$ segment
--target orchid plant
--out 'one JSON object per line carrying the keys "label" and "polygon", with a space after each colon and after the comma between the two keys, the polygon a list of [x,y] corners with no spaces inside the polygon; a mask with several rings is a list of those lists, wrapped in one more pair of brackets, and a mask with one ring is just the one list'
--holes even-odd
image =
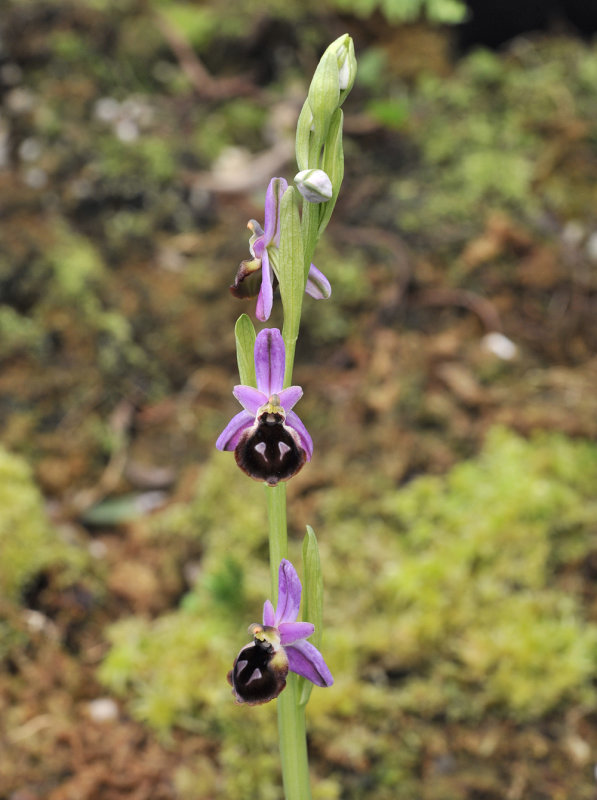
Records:
{"label": "orchid plant", "polygon": [[[265,484],[269,523],[269,551],[273,601],[265,600],[262,624],[253,623],[248,627],[252,641],[241,649],[228,676],[236,703],[256,705],[277,699],[280,749],[286,800],[307,800],[311,797],[307,756],[305,710],[313,686],[330,687],[334,680],[321,652],[323,580],[316,537],[309,525],[302,547],[304,593],[297,571],[288,559],[285,484],[311,459],[314,445],[305,425],[293,409],[303,395],[302,388],[291,383],[304,294],[316,299],[328,299],[332,293],[328,279],[311,261],[317,244],[329,221],[343,180],[342,105],[355,80],[356,62],[352,40],[346,33],[328,46],[317,67],[297,123],[296,142],[297,174],[291,187],[283,177],[272,177],[266,191],[263,227],[255,219],[249,220],[251,258],[241,263],[230,292],[238,298],[257,298],[255,315],[259,321],[269,320],[278,287],[284,314],[283,329],[265,328],[257,334],[248,314],[242,314],[235,326],[237,358],[241,382],[232,392],[244,409],[233,416],[216,441],[217,449],[234,452],[237,464],[248,476]],[[297,621],[303,596],[303,621]]]}

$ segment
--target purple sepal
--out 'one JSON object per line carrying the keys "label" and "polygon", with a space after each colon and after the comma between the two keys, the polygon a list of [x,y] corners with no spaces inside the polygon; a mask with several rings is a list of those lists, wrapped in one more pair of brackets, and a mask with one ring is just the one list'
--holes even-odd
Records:
{"label": "purple sepal", "polygon": [[264,212],[264,240],[266,245],[273,241],[276,246],[279,246],[280,229],[280,203],[283,195],[288,187],[288,183],[285,179],[280,177],[271,179],[266,192]]}
{"label": "purple sepal", "polygon": [[233,417],[217,439],[216,444],[216,448],[220,450],[226,450],[230,451],[235,449],[244,431],[254,424],[254,416],[244,409]]}
{"label": "purple sepal", "polygon": [[286,648],[290,670],[304,677],[319,686],[328,687],[334,683],[333,678],[319,650],[312,644],[304,640],[299,640]]}
{"label": "purple sepal", "polygon": [[297,572],[291,563],[287,559],[283,559],[280,564],[279,571],[278,594],[278,600],[275,617],[276,621],[276,625],[286,622],[295,622],[299,612],[302,588]]}
{"label": "purple sepal", "polygon": [[282,392],[285,366],[285,345],[280,331],[275,328],[261,330],[256,339],[254,354],[257,385],[258,389],[269,398],[272,394]]}

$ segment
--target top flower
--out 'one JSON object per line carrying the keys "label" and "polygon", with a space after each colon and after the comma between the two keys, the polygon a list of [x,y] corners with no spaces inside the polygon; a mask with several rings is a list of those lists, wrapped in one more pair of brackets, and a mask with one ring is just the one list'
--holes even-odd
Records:
{"label": "top flower", "polygon": [[[276,274],[276,262],[280,241],[280,201],[289,185],[284,178],[273,178],[270,182],[266,193],[263,228],[256,220],[250,220],[247,227],[253,232],[248,243],[252,259],[243,261],[240,265],[233,285],[229,288],[233,295],[240,298],[251,298],[257,296],[256,317],[263,322],[269,318],[273,302],[273,292],[278,282]],[[328,279],[311,263],[305,291],[316,299],[327,299],[331,294],[331,288]],[[259,270],[261,270],[261,283],[259,288]]]}
{"label": "top flower", "polygon": [[218,438],[215,446],[221,450],[234,450],[238,466],[251,477],[274,487],[279,481],[287,480],[299,471],[307,460],[311,459],[313,448],[312,440],[305,426],[296,413],[291,410],[303,394],[301,386],[293,386],[283,389],[285,365],[285,348],[282,336],[278,329],[262,329],[256,338],[254,353],[257,388],[241,385],[234,386],[233,394],[245,409],[235,415]]}
{"label": "top flower", "polygon": [[308,622],[297,622],[302,590],[300,580],[293,565],[284,558],[279,565],[278,592],[278,604],[275,612],[271,602],[266,600],[263,611],[263,625],[254,623],[248,628],[255,641],[242,648],[234,663],[233,668],[227,675],[237,702],[255,705],[267,702],[277,697],[284,688],[289,669],[319,686],[328,687],[333,684],[333,678],[319,650],[306,639],[314,633],[314,625]]}

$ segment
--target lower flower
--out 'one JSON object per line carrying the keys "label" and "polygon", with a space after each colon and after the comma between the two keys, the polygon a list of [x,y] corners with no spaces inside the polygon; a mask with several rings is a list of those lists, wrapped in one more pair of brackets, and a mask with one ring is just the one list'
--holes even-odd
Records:
{"label": "lower flower", "polygon": [[253,642],[242,648],[227,676],[237,702],[252,705],[262,704],[276,698],[286,686],[286,680],[289,670],[306,678],[318,686],[327,687],[333,685],[333,678],[319,650],[306,640],[314,631],[313,623],[297,622],[302,587],[294,566],[288,560],[282,559],[279,570],[278,603],[275,612],[269,599],[264,603],[263,625],[255,623],[249,627],[249,632],[253,637]]}

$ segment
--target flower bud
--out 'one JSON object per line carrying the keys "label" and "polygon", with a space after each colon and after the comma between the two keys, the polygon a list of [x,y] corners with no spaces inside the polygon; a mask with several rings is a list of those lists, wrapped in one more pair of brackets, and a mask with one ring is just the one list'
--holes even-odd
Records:
{"label": "flower bud", "polygon": [[315,203],[322,203],[330,200],[333,194],[333,190],[332,183],[326,172],[320,169],[307,169],[300,172],[295,176],[294,180],[300,193],[308,202]]}
{"label": "flower bud", "polygon": [[339,88],[342,94],[340,100],[341,103],[352,87],[355,80],[357,67],[353,41],[350,36],[346,34],[338,40],[332,46],[336,45],[336,52],[339,74]]}
{"label": "flower bud", "polygon": [[337,77],[337,86],[339,91],[339,95],[337,105],[341,106],[352,88],[356,77],[357,65],[354,49],[354,44],[352,39],[348,34],[344,34],[329,45],[322,60],[328,55],[333,55],[335,59],[338,72]]}

